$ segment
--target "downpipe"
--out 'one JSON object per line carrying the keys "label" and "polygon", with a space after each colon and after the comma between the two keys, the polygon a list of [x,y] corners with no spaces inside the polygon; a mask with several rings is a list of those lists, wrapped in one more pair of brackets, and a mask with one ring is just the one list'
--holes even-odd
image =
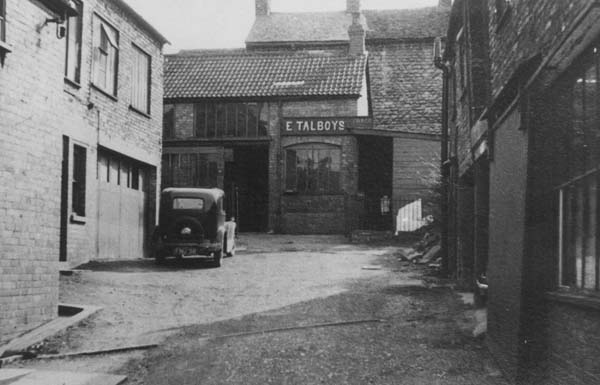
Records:
{"label": "downpipe", "polygon": [[[441,55],[436,54],[434,58],[434,63],[437,69],[442,70],[443,78],[442,112],[441,137],[441,172],[442,176],[441,195],[441,255],[442,261],[441,272],[443,276],[449,276],[448,239],[449,211],[448,201],[450,165],[448,153],[448,141],[449,137],[448,128],[449,81],[450,67],[448,63],[443,61]],[[435,45],[441,47],[441,39],[438,38]]]}

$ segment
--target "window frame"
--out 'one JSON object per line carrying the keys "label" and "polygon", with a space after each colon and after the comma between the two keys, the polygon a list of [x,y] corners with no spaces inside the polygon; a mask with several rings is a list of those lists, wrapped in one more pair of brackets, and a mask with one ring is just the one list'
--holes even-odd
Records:
{"label": "window frame", "polygon": [[[82,46],[83,42],[82,38],[83,32],[83,2],[80,0],[73,0],[74,4],[79,15],[67,17],[66,24],[65,48],[66,46],[65,55],[65,79],[66,79],[79,85],[81,81],[82,55]],[[74,59],[75,63],[75,67],[73,77],[71,77],[69,63],[70,65],[71,32],[70,25],[73,19],[78,21],[75,33],[75,41],[74,43],[77,50],[76,55]]]}
{"label": "window frame", "polygon": [[6,0],[0,0],[0,43],[6,43]]}
{"label": "window frame", "polygon": [[173,139],[176,137],[175,132],[175,114],[176,104],[170,103],[165,103],[163,106],[163,123],[162,121],[163,129],[163,139],[167,140],[169,139]]}
{"label": "window frame", "polygon": [[71,211],[74,216],[83,218],[86,217],[86,204],[87,162],[87,148],[81,144],[73,143],[73,154],[71,182]]}
{"label": "window frame", "polygon": [[[556,210],[557,252],[557,285],[560,290],[596,296],[600,296],[600,149],[600,130],[593,131],[600,121],[600,44],[596,43],[588,48],[568,71],[566,78],[570,86],[571,112],[567,124],[568,135],[563,142],[567,153],[566,166],[559,186],[555,187]],[[589,73],[594,74],[590,81],[593,85],[591,91],[586,88]],[[583,149],[578,148],[577,135],[583,136]],[[593,261],[593,269],[588,269],[588,264]],[[591,142],[593,136],[597,137],[595,141]],[[579,156],[570,156],[574,153]]]}
{"label": "window frame", "polygon": [[[93,67],[91,83],[94,87],[113,98],[117,98],[118,94],[118,84],[120,43],[120,31],[111,23],[97,13],[94,13],[92,24],[94,40],[92,46],[93,53],[92,58]],[[98,71],[100,71],[101,60],[100,55],[104,55],[106,62],[104,72],[104,85],[100,84]],[[111,64],[114,71],[112,78],[112,89],[107,89],[106,84],[111,80],[109,77],[109,71]],[[111,59],[111,52],[114,53],[114,58]],[[114,37],[110,34],[114,32]]]}
{"label": "window frame", "polygon": [[[265,139],[269,137],[268,120],[261,120],[261,116],[264,111],[269,112],[269,104],[261,101],[246,101],[242,102],[220,101],[204,101],[193,104],[194,116],[193,122],[194,126],[194,137],[204,139],[241,138],[256,138]],[[231,116],[232,111],[235,116]]]}
{"label": "window frame", "polygon": [[[131,67],[132,72],[131,83],[131,98],[130,107],[135,110],[144,114],[149,115],[151,114],[151,89],[152,67],[152,56],[138,45],[132,42],[132,47],[134,54],[134,61]],[[146,86],[145,105],[141,106],[137,105],[136,91],[139,84],[141,80]],[[137,76],[140,76],[139,69],[139,64],[138,60],[143,57],[143,58],[147,59],[147,65],[145,77],[145,82]]]}
{"label": "window frame", "polygon": [[[284,147],[284,170],[283,185],[285,194],[290,194],[306,196],[324,196],[339,195],[343,194],[342,181],[342,148],[340,145],[321,142],[307,142],[305,143],[297,143]],[[337,164],[340,169],[332,171],[338,173],[338,177],[333,186],[330,184],[320,192],[323,180],[320,180],[321,176],[319,172],[315,173],[315,168],[305,171],[306,180],[304,188],[300,188],[299,183],[298,168],[297,164],[298,160],[298,151],[312,151],[314,156],[315,151],[335,151],[335,159],[331,159],[328,173],[332,173],[331,164]],[[290,154],[293,150],[295,152],[294,157],[296,163],[294,183],[290,186],[290,168],[289,170]],[[317,165],[320,160],[313,160],[313,165]],[[331,181],[331,176],[324,178]],[[308,185],[314,185],[312,188]]]}

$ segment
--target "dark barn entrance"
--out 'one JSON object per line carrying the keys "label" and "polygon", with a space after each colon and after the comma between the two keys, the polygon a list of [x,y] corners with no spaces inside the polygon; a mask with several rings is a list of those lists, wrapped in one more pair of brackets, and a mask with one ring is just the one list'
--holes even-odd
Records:
{"label": "dark barn entrance", "polygon": [[[359,191],[364,194],[364,207],[360,222],[361,229],[368,230],[393,230],[393,208],[391,203],[393,188],[392,180],[393,170],[393,138],[389,137],[367,136],[358,136],[359,160],[359,174],[358,185]],[[382,214],[381,201],[384,196],[390,199],[390,211]]]}
{"label": "dark barn entrance", "polygon": [[231,154],[225,162],[224,186],[227,198],[226,209],[228,217],[235,216],[238,227],[240,232],[262,232],[268,229],[268,208],[269,190],[268,186],[269,154],[268,144],[252,146],[239,146],[225,150]]}

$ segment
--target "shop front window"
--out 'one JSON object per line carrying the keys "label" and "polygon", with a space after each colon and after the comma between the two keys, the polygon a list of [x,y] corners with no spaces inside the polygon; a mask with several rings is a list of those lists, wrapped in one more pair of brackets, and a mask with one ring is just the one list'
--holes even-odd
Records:
{"label": "shop front window", "polygon": [[324,144],[304,144],[286,148],[285,153],[286,169],[285,182],[285,192],[309,195],[320,195],[339,194],[341,190],[340,182],[341,178],[341,149],[336,146]]}
{"label": "shop front window", "polygon": [[600,289],[600,229],[597,222],[600,217],[599,195],[600,159],[600,86],[598,81],[600,70],[598,48],[593,48],[584,55],[581,66],[574,70],[570,82],[572,106],[570,122],[565,143],[565,168],[562,183],[558,189],[558,228],[559,282],[561,286],[577,289],[597,291]]}

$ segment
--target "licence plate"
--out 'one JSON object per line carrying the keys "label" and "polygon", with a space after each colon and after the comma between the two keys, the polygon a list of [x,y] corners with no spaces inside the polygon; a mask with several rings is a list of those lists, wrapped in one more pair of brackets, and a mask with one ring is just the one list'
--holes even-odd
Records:
{"label": "licence plate", "polygon": [[175,252],[175,254],[183,255],[184,256],[195,255],[198,253],[197,252],[196,248],[192,247],[179,247],[174,250]]}

